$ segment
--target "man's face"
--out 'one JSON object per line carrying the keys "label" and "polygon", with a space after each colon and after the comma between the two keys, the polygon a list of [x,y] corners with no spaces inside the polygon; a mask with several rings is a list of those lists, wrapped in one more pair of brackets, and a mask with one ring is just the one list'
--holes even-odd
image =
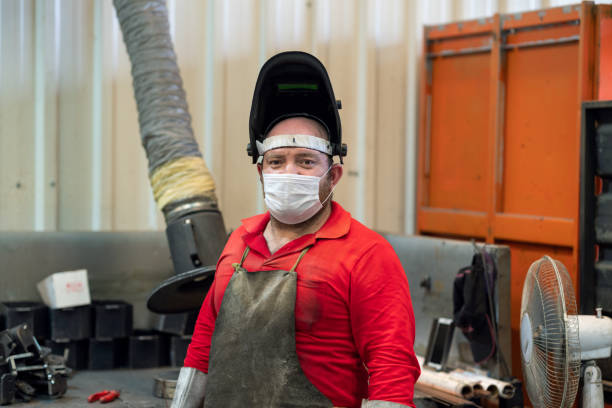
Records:
{"label": "man's face", "polygon": [[[319,193],[321,202],[326,199],[341,177],[342,169],[340,165],[334,165],[330,170],[331,160],[326,154],[312,149],[297,147],[285,147],[267,151],[264,155],[262,161],[257,167],[261,177],[261,173],[295,174],[320,177],[329,170],[326,176],[321,180]],[[275,125],[269,133],[267,137],[284,134],[308,134],[328,140],[327,136],[323,128],[316,121],[301,117],[297,117],[284,120]]]}

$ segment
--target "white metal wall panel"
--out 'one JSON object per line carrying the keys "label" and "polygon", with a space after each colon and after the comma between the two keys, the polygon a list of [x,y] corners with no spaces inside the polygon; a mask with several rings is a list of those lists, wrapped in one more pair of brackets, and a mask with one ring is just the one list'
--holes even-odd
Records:
{"label": "white metal wall panel", "polygon": [[[248,117],[254,83],[259,67],[269,56],[284,50],[297,49],[315,53],[327,66],[338,98],[342,99],[343,136],[349,147],[344,178],[334,195],[356,218],[377,229],[398,233],[414,231],[415,176],[418,79],[418,62],[421,57],[423,25],[483,17],[498,12],[517,12],[574,3],[560,0],[168,0],[171,30],[192,116],[195,135],[217,184],[221,208],[228,228],[238,227],[240,219],[263,210],[260,184],[254,167],[244,152],[248,137]],[[141,145],[128,59],[111,0],[2,0],[0,4],[0,230],[133,230],[164,229],[164,221],[153,200],[147,176],[147,161]]]}
{"label": "white metal wall panel", "polygon": [[86,229],[91,226],[93,202],[92,186],[93,176],[92,155],[101,153],[93,151],[94,136],[92,132],[93,75],[93,60],[94,40],[93,31],[94,3],[76,0],[61,1],[62,12],[62,22],[60,26],[60,55],[58,101],[58,192],[59,196],[58,207],[58,227],[65,230]]}
{"label": "white metal wall panel", "polygon": [[0,3],[0,52],[1,58],[0,73],[0,151],[2,156],[0,160],[0,216],[4,229],[34,229],[35,174],[34,127],[35,110],[34,63],[34,4],[30,1],[9,1]]}

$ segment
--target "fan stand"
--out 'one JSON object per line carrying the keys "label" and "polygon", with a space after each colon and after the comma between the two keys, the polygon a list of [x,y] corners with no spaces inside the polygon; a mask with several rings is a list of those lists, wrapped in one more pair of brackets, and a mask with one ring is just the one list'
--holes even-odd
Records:
{"label": "fan stand", "polygon": [[582,408],[597,408],[604,407],[604,396],[603,392],[601,371],[594,360],[587,360],[583,366],[584,372],[583,377],[582,404]]}
{"label": "fan stand", "polygon": [[601,369],[596,365],[596,359],[605,358],[610,357],[612,340],[612,320],[602,315],[602,307],[597,307],[595,315],[578,315],[581,349],[582,368],[583,372],[582,408],[604,408],[604,400]]}

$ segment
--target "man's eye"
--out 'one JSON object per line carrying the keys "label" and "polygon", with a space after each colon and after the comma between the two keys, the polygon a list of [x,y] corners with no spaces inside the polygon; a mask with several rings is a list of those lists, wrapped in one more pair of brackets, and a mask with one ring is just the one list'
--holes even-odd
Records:
{"label": "man's eye", "polygon": [[315,164],[314,160],[307,159],[303,159],[302,162],[304,165],[311,166]]}
{"label": "man's eye", "polygon": [[268,160],[268,164],[272,166],[275,166],[280,164],[280,160]]}

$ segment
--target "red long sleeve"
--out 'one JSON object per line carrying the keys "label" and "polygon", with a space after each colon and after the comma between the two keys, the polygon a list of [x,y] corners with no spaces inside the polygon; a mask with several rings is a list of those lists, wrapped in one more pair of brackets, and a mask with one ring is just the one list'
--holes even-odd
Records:
{"label": "red long sleeve", "polygon": [[183,366],[196,368],[208,374],[208,366],[211,340],[214,329],[214,324],[216,319],[216,315],[212,306],[212,296],[215,292],[215,283],[214,281],[201,307],[196,323],[193,336]]}
{"label": "red long sleeve", "polygon": [[350,303],[352,330],[356,345],[369,373],[368,399],[390,401],[411,405],[414,385],[420,373],[419,365],[413,350],[414,338],[414,317],[407,279],[399,260],[389,244],[377,242],[360,259],[351,275],[351,286]]}

